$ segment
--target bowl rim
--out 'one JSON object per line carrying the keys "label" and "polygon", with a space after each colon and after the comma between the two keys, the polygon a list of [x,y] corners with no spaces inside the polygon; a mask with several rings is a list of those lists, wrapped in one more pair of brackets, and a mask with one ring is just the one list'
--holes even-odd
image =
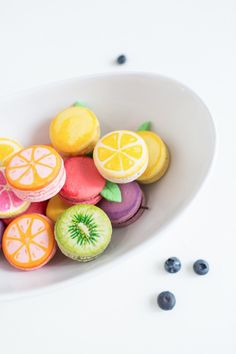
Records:
{"label": "bowl rim", "polygon": [[[209,117],[209,124],[212,131],[213,144],[212,149],[212,156],[204,176],[200,182],[197,189],[192,191],[186,200],[182,203],[181,207],[176,210],[172,213],[171,217],[166,219],[164,224],[158,228],[158,236],[163,235],[173,224],[179,216],[183,215],[187,208],[187,206],[191,206],[194,200],[210,177],[218,154],[218,143],[216,126],[215,126],[213,118],[208,108],[201,98],[191,88],[179,81],[170,77],[156,73],[141,71],[120,71],[116,73],[110,72],[80,75],[76,77],[67,78],[60,80],[56,80],[9,93],[0,96],[0,105],[7,101],[12,99],[15,97],[24,96],[28,94],[36,93],[44,88],[47,89],[52,88],[58,85],[69,84],[74,82],[93,79],[93,80],[106,78],[119,77],[137,77],[149,79],[153,78],[158,80],[167,81],[187,91],[206,111]],[[77,279],[80,279],[80,282],[93,276],[95,276],[103,269],[107,267],[107,262],[87,272],[76,275],[65,280],[60,280],[53,284],[45,285],[39,288],[21,291],[13,294],[10,293],[0,294],[0,302],[5,301],[10,301],[30,296],[37,296],[52,292],[69,285],[75,284]],[[151,237],[134,246],[132,250],[124,253],[110,263],[110,267],[117,265],[120,260],[125,261],[131,255],[133,256],[149,245],[155,240],[155,237]]]}

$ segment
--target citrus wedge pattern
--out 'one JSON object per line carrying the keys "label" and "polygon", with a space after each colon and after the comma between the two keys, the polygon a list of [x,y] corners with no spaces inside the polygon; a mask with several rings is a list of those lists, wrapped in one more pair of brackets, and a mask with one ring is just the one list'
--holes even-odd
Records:
{"label": "citrus wedge pattern", "polygon": [[43,265],[50,259],[54,253],[55,247],[55,241],[52,226],[46,218],[38,214],[29,214],[17,218],[8,226],[3,235],[2,245],[4,254],[8,261],[14,266],[21,269],[33,269]]}
{"label": "citrus wedge pattern", "polygon": [[9,160],[15,153],[19,151],[23,148],[20,144],[13,140],[8,138],[0,138],[0,166],[5,166]]}
{"label": "citrus wedge pattern", "polygon": [[14,216],[19,214],[24,211],[29,207],[30,203],[19,199],[11,189],[8,184],[5,177],[5,170],[2,166],[0,169],[0,218],[4,218]]}
{"label": "citrus wedge pattern", "polygon": [[39,189],[45,186],[51,182],[58,174],[60,170],[62,164],[62,160],[58,153],[52,148],[48,146],[40,145],[36,145],[25,149],[24,149],[17,153],[9,162],[6,168],[6,174],[9,184],[18,189],[27,190],[34,190]]}
{"label": "citrus wedge pattern", "polygon": [[148,163],[148,154],[146,145],[143,139],[137,134],[130,131],[122,130],[112,132],[104,136],[97,144],[94,151],[94,160],[97,167],[100,172],[104,177],[113,181],[119,181],[119,179],[128,178],[127,182],[135,179],[143,173]]}

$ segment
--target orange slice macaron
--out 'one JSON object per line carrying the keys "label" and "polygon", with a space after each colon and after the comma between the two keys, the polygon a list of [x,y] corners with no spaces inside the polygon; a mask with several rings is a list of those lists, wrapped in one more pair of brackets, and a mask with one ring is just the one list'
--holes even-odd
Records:
{"label": "orange slice macaron", "polygon": [[29,215],[24,215],[17,218],[8,225],[3,235],[2,242],[2,248],[7,261],[13,266],[22,270],[33,270],[41,267],[47,263],[54,256],[56,249],[56,244],[54,236],[53,225],[48,218],[39,214],[27,214]]}

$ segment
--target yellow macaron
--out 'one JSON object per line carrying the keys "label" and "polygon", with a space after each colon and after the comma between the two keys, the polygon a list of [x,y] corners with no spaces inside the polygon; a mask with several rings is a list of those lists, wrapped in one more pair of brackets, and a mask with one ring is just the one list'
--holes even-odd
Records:
{"label": "yellow macaron", "polygon": [[168,168],[169,164],[169,153],[168,149],[166,145],[160,137],[155,133],[151,131],[138,131],[137,134],[142,137],[146,144],[148,149],[149,161],[147,167],[145,171],[138,179],[139,183],[148,184],[158,181],[166,172]]}
{"label": "yellow macaron", "polygon": [[46,216],[52,220],[52,221],[56,222],[58,217],[66,210],[70,207],[72,206],[66,203],[61,199],[59,195],[57,195],[55,196],[49,200],[46,211]]}
{"label": "yellow macaron", "polygon": [[137,178],[143,174],[147,167],[148,163],[148,150],[145,142],[141,136],[134,132],[126,130],[120,130],[111,132],[101,138],[95,146],[93,155],[95,164],[98,170],[103,177],[111,182],[120,183],[127,183],[137,179]]}
{"label": "yellow macaron", "polygon": [[82,106],[73,106],[66,109],[57,115],[52,121],[50,125],[50,137],[52,145],[60,152],[66,156],[84,155],[92,151],[96,143],[100,136],[100,127],[99,122],[97,118],[93,112],[87,108]]}

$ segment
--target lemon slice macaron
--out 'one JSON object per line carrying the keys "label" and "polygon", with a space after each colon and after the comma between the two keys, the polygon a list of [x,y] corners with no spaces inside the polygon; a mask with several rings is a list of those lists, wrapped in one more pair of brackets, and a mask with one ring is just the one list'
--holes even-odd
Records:
{"label": "lemon slice macaron", "polygon": [[117,130],[109,133],[101,138],[96,145],[93,154],[95,164],[98,170],[103,177],[112,182],[119,183],[127,183],[137,179],[137,178],[143,174],[147,167],[148,163],[148,150],[144,139],[136,133],[126,130]]}

